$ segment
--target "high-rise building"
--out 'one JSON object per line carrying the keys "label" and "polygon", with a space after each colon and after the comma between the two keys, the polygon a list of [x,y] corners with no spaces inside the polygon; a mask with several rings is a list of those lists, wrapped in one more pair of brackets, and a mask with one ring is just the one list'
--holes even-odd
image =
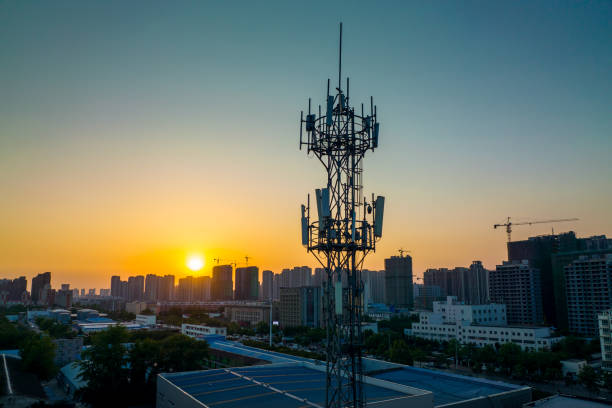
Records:
{"label": "high-rise building", "polygon": [[0,279],[0,298],[6,301],[22,301],[26,299],[27,293],[27,281],[25,277],[20,277],[12,280],[8,279]]}
{"label": "high-rise building", "polygon": [[128,293],[127,300],[130,302],[143,300],[144,296],[144,276],[139,275],[137,276],[133,276],[128,278]]}
{"label": "high-rise building", "polygon": [[233,270],[231,265],[217,265],[213,267],[213,271],[211,291],[211,296],[212,300],[233,300],[233,283],[232,274]]}
{"label": "high-rise building", "polygon": [[363,269],[360,276],[364,286],[364,300],[366,304],[371,303],[385,303],[385,275],[384,271],[376,271]]}
{"label": "high-rise building", "polygon": [[551,255],[555,253],[571,251],[577,250],[580,244],[573,231],[557,235],[548,235],[531,237],[526,240],[508,242],[507,246],[508,250],[508,259],[510,262],[517,261],[528,260],[530,266],[539,270],[542,290],[543,315],[545,323],[550,325],[557,326],[557,314],[555,309],[555,305],[557,301],[555,294]]}
{"label": "high-rise building", "polygon": [[412,258],[408,255],[404,256],[395,256],[385,259],[385,288],[386,304],[395,306],[397,308],[411,308],[413,305],[412,270]]}
{"label": "high-rise building", "polygon": [[[51,272],[45,272],[38,275],[32,279],[32,286],[31,299],[33,303],[38,303],[40,302],[45,303],[47,293],[42,292],[50,289],[51,279]],[[42,299],[43,296],[45,299]]]}
{"label": "high-rise building", "polygon": [[274,275],[272,271],[268,270],[264,270],[262,273],[262,297],[261,295],[262,300],[268,300],[272,299],[273,295],[273,279]]}
{"label": "high-rise building", "polygon": [[491,302],[505,304],[507,308],[507,314],[508,324],[513,325],[540,325],[543,321],[543,317],[540,275],[539,270],[530,266],[527,260],[522,261],[504,261],[502,265],[497,265],[495,271],[491,271],[489,275],[489,292]]}
{"label": "high-rise building", "polygon": [[551,257],[555,299],[555,307],[557,319],[557,327],[564,330],[569,330],[568,317],[567,292],[564,267],[583,256],[600,256],[612,253],[612,240],[608,239],[604,236],[596,236],[594,237],[578,239],[578,249],[564,252],[553,253]]}
{"label": "high-rise building", "polygon": [[174,299],[174,293],[175,279],[174,275],[166,275],[160,278],[158,293],[158,301],[170,301]]}
{"label": "high-rise building", "polygon": [[152,274],[147,274],[145,280],[145,287],[144,296],[145,300],[150,301],[158,301],[158,293],[160,289],[160,283],[162,278],[156,275]]}
{"label": "high-rise building", "polygon": [[211,298],[211,277],[207,276],[200,276],[195,278],[194,277],[193,286],[193,301],[209,301]]}
{"label": "high-rise building", "polygon": [[306,287],[290,288],[281,288],[280,299],[280,326],[284,328],[289,327],[305,326],[310,327],[321,327],[322,311],[322,291],[321,287],[307,286]]}
{"label": "high-rise building", "polygon": [[69,284],[62,284],[60,289],[55,295],[54,304],[66,309],[72,308],[73,294]]}
{"label": "high-rise building", "polygon": [[458,301],[464,302],[468,304],[485,304],[488,300],[488,271],[485,269],[480,261],[473,261],[472,265],[468,268],[462,267],[457,267],[453,269],[442,268],[426,270],[424,274],[424,285],[427,287],[439,287],[442,296],[452,296],[457,297]]}
{"label": "high-rise building", "polygon": [[179,279],[178,283],[177,292],[177,300],[185,302],[190,302],[194,301],[194,277],[190,276]]}
{"label": "high-rise building", "polygon": [[248,266],[246,267],[236,268],[236,281],[235,294],[234,298],[237,300],[257,300],[259,296],[259,282],[258,278],[259,274],[259,269],[255,266]]}
{"label": "high-rise building", "polygon": [[612,308],[598,313],[598,322],[600,343],[602,358],[602,368],[608,371],[612,371]]}
{"label": "high-rise building", "polygon": [[273,275],[273,279],[272,286],[273,284],[272,293],[273,300],[275,300],[276,301],[280,299],[280,290],[281,286],[282,274],[275,274]]}
{"label": "high-rise building", "polygon": [[324,268],[315,268],[314,272],[312,276],[312,286],[321,287],[326,280],[327,276]]}
{"label": "high-rise building", "polygon": [[612,307],[612,254],[600,255],[582,256],[564,267],[567,295],[568,320],[570,332],[586,336],[597,336],[598,330],[597,314]]}
{"label": "high-rise building", "polygon": [[116,297],[121,297],[121,280],[120,276],[112,276],[111,279],[111,296]]}

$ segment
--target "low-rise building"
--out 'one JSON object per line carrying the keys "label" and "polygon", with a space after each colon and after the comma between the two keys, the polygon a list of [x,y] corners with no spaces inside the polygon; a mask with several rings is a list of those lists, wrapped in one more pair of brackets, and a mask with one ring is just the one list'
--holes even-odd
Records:
{"label": "low-rise building", "polygon": [[254,302],[250,304],[249,303],[234,305],[229,305],[225,307],[225,317],[233,322],[242,323],[249,323],[251,326],[263,321],[270,324],[270,305],[263,303],[256,303]]}
{"label": "low-rise building", "polygon": [[139,301],[135,301],[133,302],[129,302],[125,304],[125,308],[126,312],[132,313],[135,314],[140,314],[140,313],[148,308],[148,303],[146,302]]}
{"label": "low-rise building", "polygon": [[563,377],[570,375],[575,378],[580,372],[587,364],[586,360],[580,359],[569,359],[567,360],[562,360],[561,363],[562,369],[562,373]]}
{"label": "low-rise building", "polygon": [[211,327],[202,325],[188,324],[182,324],[181,329],[181,333],[190,337],[197,338],[201,338],[212,335],[217,336],[226,336],[228,330],[224,327]]}
{"label": "low-rise building", "polygon": [[412,329],[407,331],[408,334],[427,339],[439,341],[448,341],[455,339],[463,344],[471,343],[480,346],[490,345],[494,346],[509,343],[514,343],[518,345],[524,350],[533,351],[550,349],[554,343],[560,341],[561,337],[554,336],[549,327],[527,326],[506,326],[506,313],[505,306],[500,304],[472,305],[466,305],[456,301],[456,297],[448,297],[446,302],[434,302],[434,312],[421,312],[419,316],[419,322],[412,325]]}
{"label": "low-rise building", "polygon": [[143,326],[154,326],[156,323],[156,315],[149,315],[137,314],[136,317],[135,322]]}
{"label": "low-rise building", "polygon": [[81,359],[81,353],[83,346],[83,337],[79,336],[71,339],[66,338],[64,339],[54,339],[53,342],[56,346],[55,351],[55,357],[54,361],[56,365],[63,366],[67,364]]}

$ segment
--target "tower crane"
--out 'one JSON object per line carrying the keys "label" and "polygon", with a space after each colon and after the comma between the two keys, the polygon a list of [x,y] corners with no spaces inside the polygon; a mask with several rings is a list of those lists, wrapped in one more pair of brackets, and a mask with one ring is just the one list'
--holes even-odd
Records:
{"label": "tower crane", "polygon": [[229,262],[230,260],[226,259],[214,258],[213,260],[218,266],[220,263],[221,262],[228,262],[227,264],[230,265],[236,266],[236,262],[234,261]]}
{"label": "tower crane", "polygon": [[402,248],[398,249],[399,254],[400,252],[400,257],[404,258],[403,254],[406,253],[411,253],[411,250],[406,250]]}
{"label": "tower crane", "polygon": [[511,217],[507,217],[507,222],[500,224],[496,224],[492,227],[495,229],[499,227],[505,227],[508,239],[508,242],[511,242],[511,238],[512,226],[524,225],[528,225],[548,223],[564,222],[573,221],[577,221],[580,219],[576,218],[558,219],[544,220],[524,222],[517,223],[511,222]]}

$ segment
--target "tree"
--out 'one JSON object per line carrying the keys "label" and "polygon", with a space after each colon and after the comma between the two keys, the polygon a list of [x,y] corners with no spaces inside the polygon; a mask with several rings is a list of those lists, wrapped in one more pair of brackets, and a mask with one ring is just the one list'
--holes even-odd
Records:
{"label": "tree", "polygon": [[54,363],[55,353],[55,345],[48,336],[37,335],[28,337],[22,342],[20,349],[20,354],[22,361],[22,366],[24,370],[36,374],[40,379],[45,380],[51,379],[56,372],[56,368]]}
{"label": "tree", "polygon": [[269,334],[270,327],[269,324],[264,321],[260,321],[256,326],[256,328],[255,329],[257,334],[262,335]]}
{"label": "tree", "polygon": [[598,392],[599,388],[597,384],[598,376],[594,368],[586,364],[580,371],[578,375],[578,379],[580,383],[586,387],[588,391],[594,393]]}
{"label": "tree", "polygon": [[91,347],[82,353],[84,358],[80,363],[82,369],[81,378],[87,382],[87,386],[81,390],[82,399],[95,407],[123,406],[128,403],[123,396],[129,395],[129,388],[126,349],[124,345],[129,338],[127,330],[120,326],[115,326],[91,336]]}
{"label": "tree", "polygon": [[612,373],[610,373],[606,371],[604,371],[602,375],[602,380],[604,388],[610,393],[611,391],[612,393]]}
{"label": "tree", "polygon": [[188,371],[200,369],[204,366],[205,360],[208,356],[208,343],[205,341],[197,340],[181,334],[177,334],[166,338],[160,342],[161,354],[158,362],[161,371],[164,372]]}
{"label": "tree", "polygon": [[521,347],[516,344],[512,343],[504,343],[500,348],[498,352],[498,358],[499,364],[505,371],[507,375],[510,375],[514,366],[520,362],[522,357],[522,352]]}
{"label": "tree", "polygon": [[389,351],[389,356],[391,361],[402,364],[413,365],[413,357],[410,349],[404,340],[400,339],[394,341]]}

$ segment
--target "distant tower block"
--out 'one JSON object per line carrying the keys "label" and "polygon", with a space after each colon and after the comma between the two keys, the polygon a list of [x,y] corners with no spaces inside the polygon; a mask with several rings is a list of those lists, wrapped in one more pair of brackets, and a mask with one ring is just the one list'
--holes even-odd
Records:
{"label": "distant tower block", "polygon": [[365,406],[362,360],[363,339],[360,324],[363,311],[364,287],[360,274],[367,253],[375,251],[376,241],[382,237],[384,206],[384,197],[372,195],[370,201],[364,197],[362,187],[362,164],[365,153],[378,147],[379,137],[379,127],[376,108],[371,97],[367,114],[362,103],[360,111],[350,106],[349,79],[346,80],[346,93],[341,86],[342,24],[340,24],[340,41],[338,86],[330,95],[330,81],[328,80],[325,104],[313,111],[310,101],[307,114],[301,113],[300,147],[305,146],[309,154],[313,153],[323,165],[327,173],[327,185],[315,190],[316,213],[311,216],[310,195],[307,204],[301,206],[301,220],[302,242],[323,267],[325,272],[322,278],[324,291],[323,311],[327,335],[327,381],[326,407],[361,407]]}

